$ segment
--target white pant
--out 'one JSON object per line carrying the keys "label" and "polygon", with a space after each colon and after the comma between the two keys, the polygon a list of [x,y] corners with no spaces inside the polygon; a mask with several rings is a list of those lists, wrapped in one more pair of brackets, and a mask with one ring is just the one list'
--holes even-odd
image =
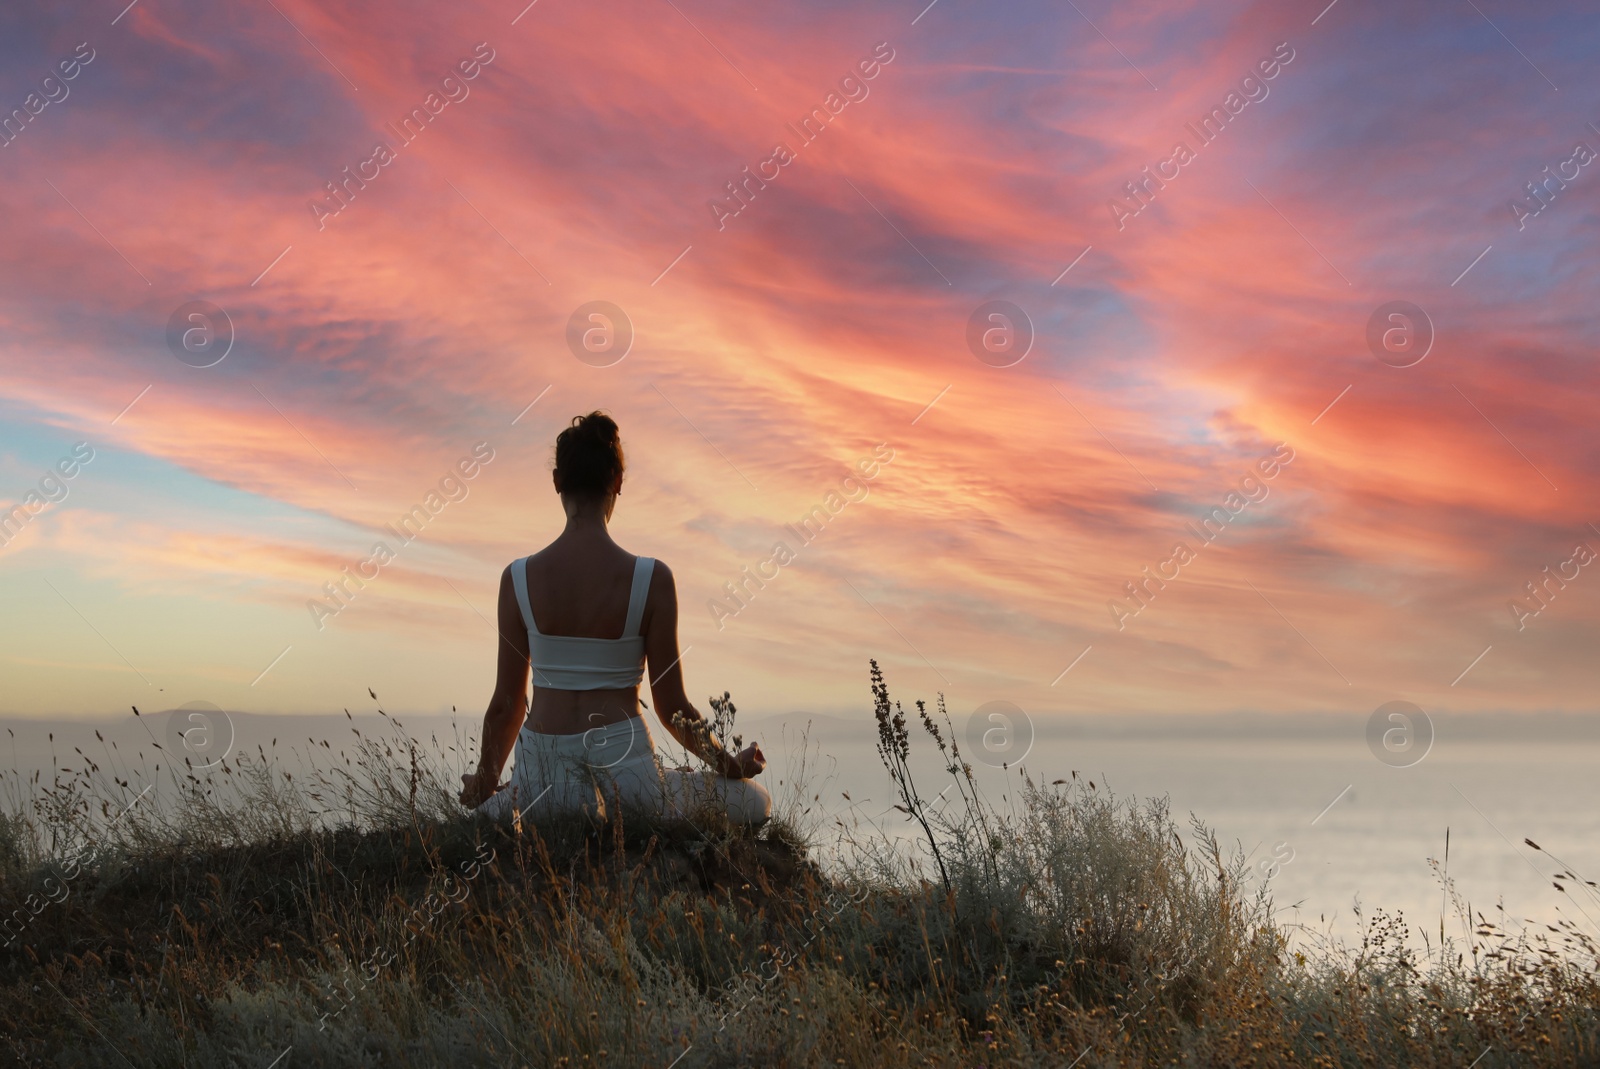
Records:
{"label": "white pant", "polygon": [[482,804],[478,811],[501,820],[558,812],[581,813],[600,820],[607,814],[607,802],[668,819],[687,819],[707,808],[722,810],[733,823],[756,825],[770,818],[772,802],[767,790],[750,779],[730,780],[709,771],[686,771],[660,768],[647,720],[633,716],[614,723],[575,734],[543,734],[525,728],[518,734],[511,783]]}

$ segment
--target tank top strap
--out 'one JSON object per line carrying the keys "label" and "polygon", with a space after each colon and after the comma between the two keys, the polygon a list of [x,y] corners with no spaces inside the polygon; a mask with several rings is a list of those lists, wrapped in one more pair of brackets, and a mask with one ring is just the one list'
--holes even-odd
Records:
{"label": "tank top strap", "polygon": [[640,556],[636,559],[625,626],[621,638],[631,638],[639,635],[650,581],[653,571],[654,559]]}
{"label": "tank top strap", "polygon": [[528,557],[524,557],[512,562],[511,569],[516,598],[529,635],[539,635],[534,619],[529,598],[526,573]]}

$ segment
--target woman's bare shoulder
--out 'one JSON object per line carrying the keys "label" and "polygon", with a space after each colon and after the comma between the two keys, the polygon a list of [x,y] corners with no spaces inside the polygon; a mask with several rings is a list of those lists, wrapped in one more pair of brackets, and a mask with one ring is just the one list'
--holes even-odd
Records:
{"label": "woman's bare shoulder", "polygon": [[655,610],[676,603],[676,589],[674,575],[665,562],[655,558],[646,594],[646,613],[647,623],[655,618]]}
{"label": "woman's bare shoulder", "polygon": [[562,548],[558,541],[554,541],[510,563],[508,570],[523,560],[535,568],[554,562],[558,567],[561,562],[558,558],[562,555]]}

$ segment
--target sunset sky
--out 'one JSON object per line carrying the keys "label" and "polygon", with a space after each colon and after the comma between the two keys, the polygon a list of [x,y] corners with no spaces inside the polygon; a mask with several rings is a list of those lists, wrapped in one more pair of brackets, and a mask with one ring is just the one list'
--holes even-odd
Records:
{"label": "sunset sky", "polygon": [[[1435,710],[1591,710],[1600,680],[1600,507],[1595,364],[1600,235],[1600,21],[1580,4],[1301,2],[741,5],[703,0],[423,4],[73,0],[0,12],[0,277],[0,501],[13,518],[0,553],[0,715],[75,716],[204,701],[247,712],[336,712],[376,690],[393,710],[480,712],[492,686],[494,597],[502,567],[554,538],[563,518],[549,482],[554,434],[575,414],[602,407],[621,424],[629,470],[612,529],[624,548],[668,561],[678,578],[689,694],[731,693],[750,714],[865,708],[871,656],[903,697],[945,692],[955,713],[1003,699],[1032,712],[1369,711],[1393,699]],[[1025,358],[980,360],[968,346],[969,318],[991,300],[1020,306],[1036,334]],[[1374,311],[1397,300],[1421,307],[1435,335],[1421,362],[1377,358],[1367,339]],[[234,340],[221,362],[175,356],[168,323],[190,301],[225,309]],[[568,318],[595,300],[623,309],[635,336],[621,361],[574,355]],[[336,615],[310,610],[379,541],[395,555]],[[734,615],[725,590],[783,541],[794,556]],[[445,481],[421,535],[405,544],[387,530]],[[787,529],[836,492],[836,511],[808,545]],[[1538,614],[1526,588],[1550,568],[1565,584]],[[844,482],[873,451],[893,457],[867,482]],[[429,121],[409,142],[396,129],[414,109]],[[1222,507],[1209,544],[1188,526]],[[1146,581],[1142,612],[1124,584]]]}

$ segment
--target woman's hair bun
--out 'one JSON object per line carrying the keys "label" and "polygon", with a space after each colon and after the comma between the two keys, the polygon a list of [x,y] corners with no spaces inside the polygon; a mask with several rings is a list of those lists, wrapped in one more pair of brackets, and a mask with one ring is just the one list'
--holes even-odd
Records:
{"label": "woman's hair bun", "polygon": [[555,470],[560,480],[561,493],[582,496],[605,495],[626,468],[617,423],[608,415],[597,410],[586,415],[575,416],[570,425],[558,434],[555,446]]}

